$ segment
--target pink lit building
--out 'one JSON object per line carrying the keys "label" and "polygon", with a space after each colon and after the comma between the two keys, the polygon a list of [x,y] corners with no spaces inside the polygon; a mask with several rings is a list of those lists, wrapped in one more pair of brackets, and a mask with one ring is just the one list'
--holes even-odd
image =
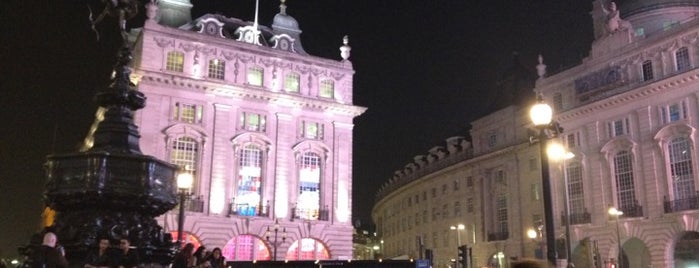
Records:
{"label": "pink lit building", "polygon": [[[161,0],[148,4],[146,25],[132,36],[135,54],[133,80],[147,97],[147,106],[137,114],[136,122],[140,128],[142,152],[169,161],[194,175],[190,198],[185,202],[186,218],[183,229],[186,241],[201,243],[209,249],[221,247],[227,260],[348,259],[352,257],[352,238],[351,211],[353,119],[366,109],[352,104],[354,70],[350,61],[348,39],[338,39],[338,60],[310,56],[302,47],[298,22],[287,14],[283,1],[271,27],[241,20],[220,15],[205,15],[193,20],[190,16],[191,3],[187,0]],[[176,237],[178,213],[176,209],[159,218],[162,225]],[[278,229],[277,244],[273,230],[277,225]]]}

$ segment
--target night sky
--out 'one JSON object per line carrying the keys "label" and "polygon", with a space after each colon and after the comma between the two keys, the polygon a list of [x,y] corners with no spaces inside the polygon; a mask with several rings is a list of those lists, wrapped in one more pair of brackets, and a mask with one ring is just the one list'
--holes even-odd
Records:
{"label": "night sky", "polygon": [[[367,112],[355,119],[353,217],[365,227],[371,223],[370,214],[377,188],[411,160],[451,136],[467,136],[470,121],[490,112],[495,82],[513,62],[512,51],[518,51],[521,63],[535,73],[536,56],[542,53],[550,73],[575,64],[588,54],[592,35],[591,0],[529,0],[287,0],[287,13],[297,19],[303,32],[301,36],[305,50],[312,55],[340,60],[339,49],[344,35],[348,35],[352,49],[350,59],[354,65],[354,105],[369,107]],[[17,246],[27,242],[32,233],[36,232],[42,207],[42,191],[46,180],[43,165],[47,154],[75,151],[93,122],[96,106],[92,101],[94,90],[107,84],[118,39],[113,20],[106,20],[97,26],[101,39],[91,30],[86,1],[66,0],[32,1],[20,0],[2,0],[0,5],[0,118],[4,118],[0,133],[0,257],[15,256]],[[195,18],[207,13],[217,13],[250,21],[254,19],[254,0],[193,0],[192,14]],[[279,0],[260,0],[260,24],[270,26],[274,14],[278,13]],[[143,9],[140,15],[129,23],[132,28],[143,24]],[[93,0],[90,5],[95,6],[101,1]]]}

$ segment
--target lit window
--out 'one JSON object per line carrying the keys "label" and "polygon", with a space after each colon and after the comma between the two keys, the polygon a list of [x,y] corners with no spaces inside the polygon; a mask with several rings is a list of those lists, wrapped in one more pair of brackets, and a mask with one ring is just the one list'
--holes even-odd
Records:
{"label": "lit window", "polygon": [[[193,138],[189,137],[181,137],[173,140],[170,155],[170,163],[177,165],[178,167],[185,168],[194,175],[194,178],[196,178],[198,163],[198,145],[197,141]],[[196,182],[191,185],[196,185]]]}
{"label": "lit window", "polygon": [[323,131],[324,127],[322,124],[314,122],[303,121],[302,123],[301,136],[304,138],[310,139],[321,140],[323,139]]}
{"label": "lit window", "polygon": [[671,104],[672,105],[662,106],[660,109],[661,113],[661,117],[662,123],[666,123],[679,121],[685,119],[687,119],[688,111],[686,104],[683,100],[682,102]]}
{"label": "lit window", "polygon": [[237,190],[237,194],[234,201],[235,201],[236,210],[238,215],[249,216],[255,216],[260,212],[262,188],[261,190],[262,163],[262,150],[258,147],[254,145],[248,145],[240,150],[238,167]]}
{"label": "lit window", "polygon": [[317,154],[310,152],[306,152],[301,157],[301,162],[299,173],[299,195],[297,201],[296,216],[302,219],[308,219],[315,220],[319,218],[320,204],[320,192],[321,170],[321,158]]}
{"label": "lit window", "polygon": [[496,202],[496,210],[497,232],[502,233],[508,233],[509,228],[508,227],[508,218],[507,195],[503,193],[497,197]]}
{"label": "lit window", "polygon": [[259,67],[249,67],[248,70],[247,77],[247,81],[249,85],[258,86],[262,86],[263,84],[263,69]]}
{"label": "lit window", "polygon": [[288,73],[290,74],[286,74],[284,82],[284,89],[288,92],[296,92],[296,93],[300,91],[300,78],[299,74],[293,73]]}
{"label": "lit window", "polygon": [[648,60],[643,63],[642,68],[643,81],[647,81],[655,79],[654,78],[652,61]]}
{"label": "lit window", "polygon": [[319,96],[325,98],[333,98],[334,96],[334,81],[332,80],[327,79],[321,81],[320,84]]}
{"label": "lit window", "polygon": [[311,238],[302,238],[294,242],[289,248],[285,257],[286,260],[318,260],[331,259],[327,248],[320,242]]}
{"label": "lit window", "polygon": [[252,235],[241,235],[235,237],[228,241],[224,248],[222,250],[222,256],[226,258],[227,261],[242,261],[265,260],[271,260],[272,258],[271,253],[265,242],[258,238]]}
{"label": "lit window", "polygon": [[582,175],[582,169],[580,163],[575,160],[567,165],[566,169],[566,173],[568,181],[568,193],[569,197],[568,201],[569,203],[570,213],[580,215],[585,213],[584,198],[583,182]]}
{"label": "lit window", "polygon": [[266,130],[266,116],[255,113],[244,112],[240,116],[240,128],[248,131],[265,132]]}
{"label": "lit window", "polygon": [[688,49],[687,47],[683,47],[678,50],[677,50],[675,54],[676,60],[676,67],[678,71],[686,70],[690,68],[690,62]]}
{"label": "lit window", "polygon": [[208,76],[210,78],[223,80],[225,76],[225,61],[222,61],[218,59],[213,59],[209,61]]}
{"label": "lit window", "polygon": [[187,103],[176,102],[174,108],[173,119],[177,121],[186,123],[195,124],[201,124],[203,116],[203,107],[200,105],[189,104]]}
{"label": "lit window", "polygon": [[626,150],[624,150],[617,153],[614,157],[614,171],[616,186],[617,186],[616,193],[619,206],[623,212],[625,208],[635,208],[636,204],[634,185],[633,169],[632,160],[632,156],[630,152]]}
{"label": "lit window", "polygon": [[674,200],[691,198],[696,196],[693,171],[691,144],[688,138],[684,137],[679,137],[670,141],[668,145],[668,150],[670,169],[670,177],[672,181]]}
{"label": "lit window", "polygon": [[166,70],[171,71],[179,72],[183,72],[184,60],[184,53],[177,51],[172,51],[167,54]]}

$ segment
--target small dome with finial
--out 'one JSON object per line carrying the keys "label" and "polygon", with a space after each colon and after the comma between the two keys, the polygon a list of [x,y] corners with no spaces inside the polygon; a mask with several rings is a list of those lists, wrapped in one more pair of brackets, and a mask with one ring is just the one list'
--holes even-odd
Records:
{"label": "small dome with finial", "polygon": [[281,0],[280,11],[273,19],[272,27],[275,29],[282,29],[291,31],[295,31],[300,33],[299,25],[296,19],[286,13],[286,9],[285,0]]}

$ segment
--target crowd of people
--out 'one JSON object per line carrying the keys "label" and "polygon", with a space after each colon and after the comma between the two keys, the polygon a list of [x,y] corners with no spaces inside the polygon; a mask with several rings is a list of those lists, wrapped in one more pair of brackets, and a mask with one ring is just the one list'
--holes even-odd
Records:
{"label": "crowd of people", "polygon": [[[107,238],[100,238],[96,249],[89,251],[84,262],[84,268],[137,268],[141,262],[137,251],[132,248],[129,239],[123,238],[119,240],[117,251],[110,247],[110,240]],[[58,243],[56,234],[48,231],[43,237],[42,245],[31,252],[24,263],[22,268],[68,268],[69,265],[64,252]],[[193,244],[188,243],[176,254],[172,267],[175,268],[225,268],[225,259],[220,248],[215,248],[211,251],[207,251],[205,247],[201,246],[194,250]]]}
{"label": "crowd of people", "polygon": [[200,246],[195,250],[193,244],[187,242],[174,259],[172,268],[225,268],[225,259],[220,248],[215,248],[211,251],[206,250],[205,246]]}

